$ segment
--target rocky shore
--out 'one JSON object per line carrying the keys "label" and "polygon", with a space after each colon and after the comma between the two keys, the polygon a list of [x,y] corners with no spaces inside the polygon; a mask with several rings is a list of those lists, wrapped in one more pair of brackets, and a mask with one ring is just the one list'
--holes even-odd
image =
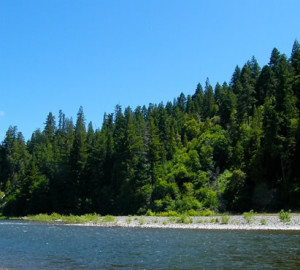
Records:
{"label": "rocky shore", "polygon": [[152,228],[185,229],[200,229],[223,230],[287,230],[300,231],[300,214],[290,214],[290,221],[283,221],[279,218],[279,214],[275,215],[255,215],[247,216],[239,215],[217,216],[212,216],[204,217],[200,216],[192,217],[188,216],[176,217],[141,216],[120,216],[112,217],[110,221],[106,222],[89,222],[82,224],[71,224],[78,226],[92,226],[115,227],[140,228]]}

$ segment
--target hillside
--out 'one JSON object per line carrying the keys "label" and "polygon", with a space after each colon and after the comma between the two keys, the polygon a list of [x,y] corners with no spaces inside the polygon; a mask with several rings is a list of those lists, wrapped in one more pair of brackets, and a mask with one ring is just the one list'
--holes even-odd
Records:
{"label": "hillside", "polygon": [[104,115],[102,129],[93,130],[92,122],[86,125],[83,109],[79,109],[75,123],[60,110],[57,120],[52,113],[47,116],[44,129],[34,131],[30,140],[25,142],[21,132],[10,126],[0,147],[0,176],[1,212],[6,215],[21,215],[56,212],[66,214],[98,213],[119,215],[130,214],[143,214],[150,210],[154,212],[174,211],[182,212],[205,209],[240,212],[252,209],[259,211],[277,211],[281,209],[291,209],[296,210],[300,208],[300,124],[299,120],[300,98],[300,45],[296,40],[289,58],[276,49],[272,51],[269,63],[261,69],[254,57],[241,68],[237,66],[229,83],[218,84],[213,88],[207,80],[203,88],[199,83],[194,94],[186,96],[182,94],[172,102],[142,106],[132,109],[128,107],[124,110],[118,105],[113,113]]}

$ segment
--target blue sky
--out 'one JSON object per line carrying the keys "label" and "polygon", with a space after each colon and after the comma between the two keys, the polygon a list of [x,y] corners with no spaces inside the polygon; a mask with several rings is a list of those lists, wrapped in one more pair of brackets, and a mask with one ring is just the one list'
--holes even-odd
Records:
{"label": "blue sky", "polygon": [[30,139],[32,132],[38,128],[43,129],[45,120],[50,111],[57,116],[60,109],[68,116],[75,120],[79,107],[83,106],[87,122],[92,121],[95,127],[101,127],[104,112],[113,113],[116,104],[120,104],[123,109],[128,106],[134,108],[138,105],[171,101],[181,93],[193,94],[198,82],[204,85],[207,76],[213,86],[218,82],[229,82],[236,65],[241,66],[254,55],[261,66],[268,63],[271,51],[275,47],[282,53],[290,56],[292,46],[295,39],[300,40],[299,0],[222,1],[216,0],[106,0],[53,0],[49,1],[33,0],[0,0],[0,140],[2,141],[9,126],[16,125],[26,139]]}

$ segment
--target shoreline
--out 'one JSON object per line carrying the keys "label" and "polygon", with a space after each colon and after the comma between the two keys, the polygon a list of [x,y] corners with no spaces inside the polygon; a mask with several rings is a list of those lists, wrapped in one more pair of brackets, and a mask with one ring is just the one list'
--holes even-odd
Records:
{"label": "shoreline", "polygon": [[109,227],[132,228],[170,229],[182,229],[205,230],[236,230],[255,231],[259,230],[264,231],[300,231],[300,215],[291,214],[291,220],[288,222],[283,222],[280,220],[278,215],[257,215],[251,216],[251,219],[246,219],[243,215],[225,216],[228,217],[227,223],[222,223],[222,216],[212,216],[204,217],[194,216],[182,218],[183,217],[170,217],[148,216],[114,216],[114,221],[108,222],[94,222],[92,221],[84,223],[70,224],[65,224],[59,221],[54,223],[58,225],[77,226]]}

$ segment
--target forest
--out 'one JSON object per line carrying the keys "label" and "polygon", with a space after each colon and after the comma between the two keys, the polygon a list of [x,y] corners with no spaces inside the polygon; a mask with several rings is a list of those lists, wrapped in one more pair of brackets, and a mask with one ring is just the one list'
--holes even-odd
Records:
{"label": "forest", "polygon": [[115,215],[144,214],[148,211],[157,212],[175,211],[182,213],[207,209],[219,212],[227,211],[237,213],[252,209],[261,212],[271,212],[283,209],[291,209],[296,211],[300,209],[300,123],[299,119],[300,101],[300,44],[295,40],[290,57],[280,53],[276,48],[272,50],[269,63],[261,68],[254,56],[241,69],[238,65],[234,70],[230,83],[218,84],[213,87],[207,78],[204,86],[198,84],[193,95],[181,94],[171,102],[122,109],[120,105],[116,105],[114,113],[104,114],[102,128],[95,130],[91,122],[87,124],[82,106],[80,106],[75,123],[60,110],[57,118],[50,112],[45,118],[43,130],[36,129],[27,142],[15,126],[10,126],[0,147],[0,212],[7,216],[17,216],[42,213],[81,214],[88,213],[111,214]]}

